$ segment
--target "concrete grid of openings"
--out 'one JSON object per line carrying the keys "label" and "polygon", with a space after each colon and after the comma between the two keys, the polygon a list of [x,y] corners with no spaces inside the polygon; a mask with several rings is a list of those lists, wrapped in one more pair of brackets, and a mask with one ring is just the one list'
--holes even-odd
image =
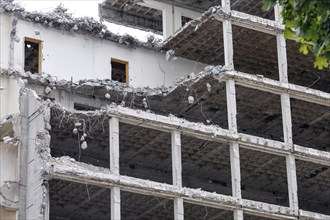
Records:
{"label": "concrete grid of openings", "polygon": [[[110,19],[106,9],[117,15],[117,7],[126,15],[121,18],[143,27],[142,19],[151,19],[147,24],[163,34],[165,40],[160,44],[149,41],[143,44],[128,38],[108,33],[95,23],[98,33],[94,35],[82,35],[82,31],[74,22],[66,27],[65,18],[57,27],[54,21],[50,29],[54,35],[53,26],[69,34],[64,37],[82,42],[86,46],[80,51],[83,57],[90,51],[102,51],[99,59],[107,63],[100,67],[90,68],[91,73],[79,75],[80,67],[73,65],[73,70],[81,81],[74,84],[65,73],[58,72],[60,80],[36,72],[56,70],[48,60],[57,54],[51,52],[46,31],[41,29],[38,40],[22,35],[23,43],[16,47],[19,32],[11,31],[8,47],[8,67],[1,67],[1,92],[11,82],[4,81],[7,76],[14,78],[21,87],[15,90],[19,99],[19,113],[1,119],[1,172],[11,162],[4,157],[6,151],[20,167],[1,174],[0,217],[11,219],[177,219],[232,219],[236,220],[281,219],[330,219],[329,206],[330,187],[329,176],[330,156],[326,139],[330,129],[326,124],[329,120],[330,94],[320,86],[318,90],[290,82],[290,71],[300,69],[287,61],[292,58],[291,50],[292,44],[285,40],[279,4],[275,6],[273,20],[237,11],[235,7],[243,2],[236,0],[222,0],[221,6],[214,6],[203,14],[181,7],[178,0],[174,6],[162,1],[140,1],[136,4],[120,0],[106,0],[100,7],[100,13]],[[262,54],[263,47],[246,54],[238,37],[245,31],[265,39],[260,45],[265,45],[266,40],[275,41],[269,48],[276,54]],[[21,23],[11,17],[8,21],[18,29],[30,21],[37,22],[43,17],[31,14],[18,16],[28,18]],[[272,64],[267,77],[252,73],[254,62],[256,66],[266,69]],[[112,69],[113,80],[101,74],[96,76],[104,79],[93,79],[94,70],[103,71],[106,75]],[[258,61],[259,56],[268,56],[274,60],[264,65]],[[138,87],[148,78],[158,78],[145,88]],[[259,53],[254,60],[245,60],[240,58]],[[12,96],[1,94],[1,99],[9,102]],[[175,71],[181,71],[182,78],[177,83],[174,79],[178,76]],[[100,45],[111,51],[110,56],[100,49]],[[4,11],[8,12],[12,4],[8,3]],[[139,13],[145,18],[132,19]],[[22,53],[26,55],[25,64],[21,57]],[[66,65],[58,64],[58,71]],[[198,74],[191,73],[191,65]],[[3,17],[2,29],[7,18]],[[76,24],[85,23],[79,19]]]}

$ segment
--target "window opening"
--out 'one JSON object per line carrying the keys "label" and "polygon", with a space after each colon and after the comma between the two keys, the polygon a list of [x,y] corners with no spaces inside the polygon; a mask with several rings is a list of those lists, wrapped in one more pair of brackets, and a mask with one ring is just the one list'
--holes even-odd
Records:
{"label": "window opening", "polygon": [[115,59],[111,59],[111,64],[112,70],[111,74],[112,80],[128,84],[128,62]]}
{"label": "window opening", "polygon": [[181,16],[181,23],[182,27],[187,23],[192,20],[194,19],[185,16]]}
{"label": "window opening", "polygon": [[27,38],[25,38],[24,47],[24,69],[26,72],[29,71],[32,73],[40,73],[41,71],[41,41],[33,39]]}

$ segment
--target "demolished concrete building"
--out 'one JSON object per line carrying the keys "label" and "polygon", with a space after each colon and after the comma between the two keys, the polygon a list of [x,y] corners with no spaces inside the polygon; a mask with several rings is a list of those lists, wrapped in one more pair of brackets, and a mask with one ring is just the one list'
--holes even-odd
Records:
{"label": "demolished concrete building", "polygon": [[26,11],[11,1],[1,1],[0,141],[0,219],[83,219],[321,219],[330,219],[330,76],[329,69],[317,70],[313,68],[313,56],[299,54],[299,43],[284,38],[279,6],[267,13],[261,10],[262,0],[254,1],[237,0],[209,1],[160,0],[150,1],[105,0],[98,9],[102,19],[162,34],[164,41],[149,37],[147,42],[141,42],[128,35],[120,36],[113,33],[101,23],[89,18],[73,18],[62,6],[47,14]]}

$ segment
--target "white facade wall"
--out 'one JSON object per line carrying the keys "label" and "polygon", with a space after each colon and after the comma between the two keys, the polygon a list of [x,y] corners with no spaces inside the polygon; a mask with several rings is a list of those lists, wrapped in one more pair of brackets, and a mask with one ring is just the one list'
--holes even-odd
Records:
{"label": "white facade wall", "polygon": [[[205,65],[197,62],[179,58],[174,61],[167,61],[164,54],[144,48],[129,49],[129,48],[110,41],[100,39],[96,39],[86,34],[71,33],[54,29],[44,27],[38,24],[19,20],[17,24],[17,36],[21,41],[14,43],[14,68],[19,71],[24,71],[24,38],[27,37],[42,41],[42,72],[55,76],[59,79],[73,80],[74,81],[85,79],[111,79],[111,58],[113,58],[129,62],[129,85],[137,87],[150,86],[148,87],[168,86],[172,84],[175,80],[192,72],[199,72],[204,69]],[[10,36],[10,30],[1,34],[5,37]],[[6,18],[2,21],[9,22],[8,15],[1,15]],[[3,46],[9,48],[8,39]],[[37,36],[35,31],[41,32]],[[7,64],[7,59],[2,61]],[[4,53],[11,53],[7,51]]]}
{"label": "white facade wall", "polygon": [[0,77],[0,119],[9,115],[19,113],[19,91],[20,87],[15,79],[11,79],[7,77]]}
{"label": "white facade wall", "polygon": [[3,68],[7,68],[9,67],[10,41],[11,23],[11,16],[7,15],[1,13],[0,16],[0,67]]}

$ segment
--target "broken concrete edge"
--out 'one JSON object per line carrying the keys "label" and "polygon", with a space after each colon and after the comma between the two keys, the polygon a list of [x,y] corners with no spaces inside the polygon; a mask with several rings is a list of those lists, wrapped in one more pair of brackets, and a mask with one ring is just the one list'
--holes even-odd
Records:
{"label": "broken concrete edge", "polygon": [[199,29],[203,24],[212,19],[216,19],[222,22],[225,20],[229,20],[233,22],[233,24],[239,26],[247,28],[254,30],[258,30],[266,33],[275,35],[277,33],[284,33],[285,26],[280,23],[279,22],[244,13],[232,10],[230,11],[225,10],[222,6],[213,6],[206,11],[198,18],[192,20],[188,22],[176,32],[171,36],[165,40],[161,43],[161,47],[164,48],[170,46],[170,42],[179,35],[186,29],[193,27],[195,30]]}
{"label": "broken concrete edge", "polygon": [[275,35],[279,33],[284,33],[285,27],[284,25],[277,21],[266,19],[256,16],[233,10],[228,13],[229,12],[224,12],[223,10],[219,10],[220,13],[217,13],[216,17],[221,20],[222,20],[226,19],[229,15],[229,20],[235,25],[247,28],[254,30],[262,31],[262,32],[270,34]]}
{"label": "broken concrete edge", "polygon": [[[223,195],[213,192],[207,192],[200,189],[195,189],[184,187],[180,187],[164,183],[160,183],[148,180],[113,174],[108,168],[98,167],[80,162],[75,161],[74,159],[67,156],[57,158],[51,158],[47,163],[47,169],[45,173],[45,178],[67,181],[84,184],[89,184],[105,188],[119,187],[122,190],[146,195],[150,195],[169,199],[182,198],[189,203],[228,210],[241,209],[248,214],[285,219],[296,219],[300,216],[295,216],[292,212],[289,207],[281,206],[244,199],[240,200],[231,196]],[[327,220],[330,216],[300,210],[300,214],[306,217],[321,216]]]}
{"label": "broken concrete edge", "polygon": [[12,2],[8,0],[2,0],[0,3],[0,12],[10,14],[14,16],[18,19],[39,24],[47,28],[52,28],[73,33],[77,33],[88,34],[93,37],[98,38],[103,40],[107,40],[126,46],[130,48],[143,47],[151,49],[157,49],[160,44],[160,40],[156,39],[151,34],[147,41],[148,42],[143,42],[127,34],[122,36],[114,33],[107,29],[106,25],[92,18],[88,17],[75,18],[70,14],[65,12],[68,10],[61,6],[61,5],[54,9],[54,11],[50,13],[34,12],[29,12],[19,5]]}
{"label": "broken concrete edge", "polygon": [[135,95],[144,97],[161,95],[162,96],[166,96],[178,88],[183,86],[185,87],[189,87],[196,83],[204,77],[215,73],[215,72],[219,73],[226,70],[221,66],[214,67],[209,65],[205,70],[197,74],[193,73],[193,72],[187,76],[179,78],[174,84],[168,87],[163,86],[154,88],[146,87],[133,87],[121,82],[113,81],[109,79],[87,79],[76,81],[59,80],[54,76],[49,75],[44,73],[38,74],[33,74],[30,72],[22,72],[9,68],[0,68],[0,76],[13,78],[18,80],[19,85],[23,87],[29,85],[40,85],[45,86],[49,94],[53,90],[57,89],[61,89],[72,92],[72,90],[77,90],[81,87],[86,86],[93,88],[104,88],[108,91],[117,91],[123,93],[131,93]]}
{"label": "broken concrete edge", "polygon": [[43,73],[37,74],[33,74],[30,72],[22,72],[9,68],[0,68],[0,77],[7,77],[19,80],[19,84],[22,88],[30,84],[37,85],[45,86],[45,88],[49,87],[47,90],[51,91],[57,89],[61,89],[71,91],[79,88],[85,86],[97,88],[97,87],[104,88],[109,91],[112,90],[129,93],[142,94],[149,96],[160,95],[167,92],[168,89],[164,87],[153,88],[147,87],[133,87],[123,83],[117,81],[113,81],[109,79],[87,79],[76,81],[58,80],[56,76],[52,76],[48,74]]}
{"label": "broken concrete edge", "polygon": [[305,101],[314,103],[326,106],[330,106],[330,93],[328,93],[318,90],[285,82],[283,82],[267,78],[261,75],[253,75],[237,71],[228,70],[230,71],[222,71],[218,74],[214,76],[217,80],[235,79],[236,84],[254,89],[258,89],[266,92],[270,92],[278,94],[289,93],[290,97]]}
{"label": "broken concrete edge", "polygon": [[183,86],[189,88],[203,78],[207,76],[211,76],[220,81],[224,81],[230,79],[234,79],[237,84],[246,87],[276,94],[288,93],[293,98],[326,106],[330,106],[330,94],[322,91],[309,88],[289,83],[282,82],[264,77],[260,75],[253,75],[237,71],[228,70],[222,66],[206,66],[204,70],[196,74],[193,72],[185,77],[179,78],[172,86],[152,88],[148,87],[133,87],[126,84],[106,79],[101,80],[97,79],[90,79],[80,80],[75,82],[63,80],[57,80],[56,77],[42,73],[43,74],[33,74],[29,72],[21,72],[10,69],[1,69],[0,76],[5,76],[18,79],[22,78],[26,81],[19,80],[19,84],[22,85],[29,83],[35,85],[35,84],[45,86],[45,93],[49,93],[53,90],[58,89],[62,89],[70,92],[75,89],[77,93],[80,87],[87,86],[95,88],[104,88],[108,91],[117,91],[123,93],[130,93],[141,97],[156,96],[166,96],[178,88]]}
{"label": "broken concrete edge", "polygon": [[[11,114],[0,119],[0,142],[5,141],[6,137],[8,137],[7,139],[8,143],[13,141],[18,140],[19,131],[18,133],[17,131],[19,124],[19,114],[17,113],[15,114]],[[10,141],[9,139],[10,137]]]}

